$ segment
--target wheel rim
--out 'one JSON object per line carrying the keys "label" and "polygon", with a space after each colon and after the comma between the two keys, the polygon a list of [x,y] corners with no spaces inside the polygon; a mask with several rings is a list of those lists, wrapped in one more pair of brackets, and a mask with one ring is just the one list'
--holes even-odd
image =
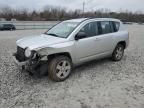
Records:
{"label": "wheel rim", "polygon": [[71,70],[71,66],[69,61],[64,60],[62,61],[61,61],[57,64],[56,69],[56,74],[58,78],[66,78],[69,74]]}
{"label": "wheel rim", "polygon": [[114,56],[118,59],[121,59],[123,55],[123,48],[122,47],[118,47],[116,51],[116,55]]}

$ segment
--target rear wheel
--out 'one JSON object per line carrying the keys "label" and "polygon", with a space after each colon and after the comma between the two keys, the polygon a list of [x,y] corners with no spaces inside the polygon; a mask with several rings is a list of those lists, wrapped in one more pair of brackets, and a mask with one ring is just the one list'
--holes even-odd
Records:
{"label": "rear wheel", "polygon": [[59,56],[54,58],[53,58],[49,64],[48,67],[49,76],[52,80],[57,81],[63,81],[68,78],[71,72],[72,68],[72,63],[70,59],[68,57],[64,56]]}
{"label": "rear wheel", "polygon": [[124,52],[124,45],[120,44],[118,44],[115,49],[112,55],[112,59],[115,61],[119,61],[123,58]]}

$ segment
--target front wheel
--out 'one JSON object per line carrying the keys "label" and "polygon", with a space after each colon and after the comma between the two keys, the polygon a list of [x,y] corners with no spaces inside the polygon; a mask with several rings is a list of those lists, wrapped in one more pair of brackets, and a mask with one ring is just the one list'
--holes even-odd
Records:
{"label": "front wheel", "polygon": [[57,81],[63,81],[68,78],[72,70],[72,63],[70,59],[68,57],[64,56],[60,56],[53,58],[49,64],[48,67],[49,76],[52,80]]}
{"label": "front wheel", "polygon": [[115,61],[119,61],[123,58],[124,52],[124,46],[120,44],[118,44],[115,49],[112,55],[112,59]]}

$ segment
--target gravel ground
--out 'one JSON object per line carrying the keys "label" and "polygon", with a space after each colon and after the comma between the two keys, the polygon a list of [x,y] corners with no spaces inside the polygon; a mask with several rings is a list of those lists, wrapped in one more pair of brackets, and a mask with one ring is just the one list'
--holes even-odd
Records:
{"label": "gravel ground", "polygon": [[125,52],[123,60],[119,62],[114,62],[109,59],[105,59],[96,61],[93,61],[78,67],[74,70],[69,79],[63,82],[56,83],[47,78],[47,76],[40,78],[29,76],[29,73],[19,71],[17,67],[14,63],[11,56],[14,51],[16,50],[15,41],[23,36],[35,34],[40,34],[46,30],[37,30],[15,31],[1,31],[0,34],[0,108],[40,108],[38,107],[47,108],[144,108],[144,47],[144,26],[136,25],[132,25],[128,27],[130,34],[130,43],[129,47]]}

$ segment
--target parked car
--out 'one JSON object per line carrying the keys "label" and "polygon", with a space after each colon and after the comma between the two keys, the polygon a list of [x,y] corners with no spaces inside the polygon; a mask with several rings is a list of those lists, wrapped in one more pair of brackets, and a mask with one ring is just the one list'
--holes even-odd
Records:
{"label": "parked car", "polygon": [[69,76],[72,71],[73,67],[92,60],[106,57],[110,57],[115,61],[120,61],[124,55],[124,51],[127,47],[129,42],[129,34],[128,32],[123,25],[123,24],[120,20],[108,18],[95,18],[93,19],[83,18],[81,19],[77,19],[67,20],[60,23],[56,25],[43,34],[41,35],[29,37],[25,37],[21,39],[16,42],[17,46],[17,51],[13,56],[13,58],[16,64],[23,69],[24,69],[32,73],[36,73],[41,72],[41,73],[48,72],[50,78],[55,81],[61,81],[65,80]]}
{"label": "parked car", "polygon": [[16,27],[12,24],[0,24],[0,30],[16,30]]}

